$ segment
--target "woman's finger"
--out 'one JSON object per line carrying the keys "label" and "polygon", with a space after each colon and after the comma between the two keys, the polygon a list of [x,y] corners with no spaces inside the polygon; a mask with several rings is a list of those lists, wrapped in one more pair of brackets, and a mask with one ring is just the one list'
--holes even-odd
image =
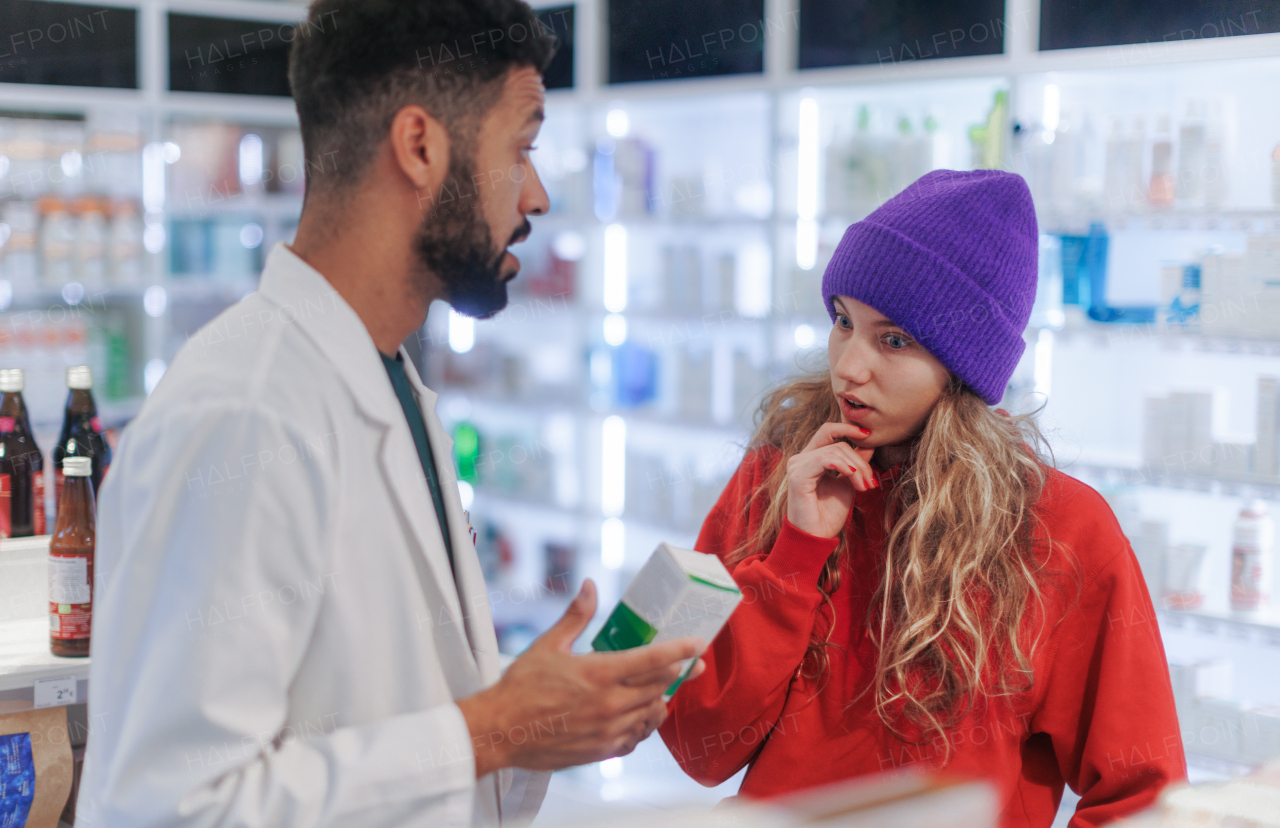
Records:
{"label": "woman's finger", "polygon": [[823,456],[834,458],[836,463],[849,470],[853,475],[859,485],[855,485],[858,491],[865,491],[879,486],[878,477],[866,458],[857,453],[854,448],[843,442],[839,442],[818,451],[831,453]]}
{"label": "woman's finger", "polygon": [[802,480],[809,484],[806,488],[813,491],[824,475],[846,477],[857,491],[865,491],[872,486],[872,476],[869,471],[860,470],[854,460],[861,460],[853,455],[846,444],[833,444],[814,450],[795,455],[790,462],[788,471],[793,480]]}
{"label": "woman's finger", "polygon": [[820,426],[803,451],[810,451],[836,442],[842,438],[860,439],[866,436],[871,432],[863,427],[840,422],[841,423],[827,423]]}

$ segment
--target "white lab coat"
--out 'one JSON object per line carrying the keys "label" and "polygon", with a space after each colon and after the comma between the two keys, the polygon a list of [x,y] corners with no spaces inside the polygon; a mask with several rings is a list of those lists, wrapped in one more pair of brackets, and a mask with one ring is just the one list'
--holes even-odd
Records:
{"label": "white lab coat", "polygon": [[87,757],[78,804],[82,826],[354,826],[487,826],[526,823],[541,805],[549,774],[506,770],[475,780],[471,736],[455,702],[497,681],[501,669],[486,587],[459,501],[450,438],[433,412],[436,395],[421,384],[405,356],[436,460],[455,560],[457,589],[410,430],[368,330],[326,280],[282,244],[271,251],[257,293],[234,305],[190,338],[125,434],[100,493]]}

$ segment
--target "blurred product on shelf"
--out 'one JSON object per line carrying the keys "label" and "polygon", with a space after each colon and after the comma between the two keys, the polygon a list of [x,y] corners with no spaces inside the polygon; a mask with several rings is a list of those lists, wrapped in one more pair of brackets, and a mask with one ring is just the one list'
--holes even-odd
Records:
{"label": "blurred product on shelf", "polygon": [[661,455],[648,452],[629,449],[626,455],[626,517],[659,527],[667,526],[684,531],[696,531],[719,497],[736,464],[726,468],[714,466],[695,456],[670,452]]}
{"label": "blurred product on shelf", "polygon": [[1064,266],[1062,248],[1063,243],[1060,237],[1042,233],[1039,238],[1039,266],[1036,297],[1030,316],[1029,325],[1034,328],[1062,328],[1065,323],[1065,311]]}
{"label": "blurred product on shelf", "polygon": [[542,547],[546,566],[544,585],[550,594],[565,595],[571,593],[577,567],[578,548],[576,544],[561,542],[548,542]]}
{"label": "blurred product on shelf", "polygon": [[[1216,210],[1228,206],[1230,171],[1225,153],[1226,130],[1221,101],[1186,100],[1186,115],[1176,126],[1168,113],[1156,115],[1149,141],[1146,116],[1124,117],[1108,115],[1098,103],[1075,119],[1058,106],[1059,87],[1049,84],[1044,88],[1046,119],[1058,118],[1052,127],[1046,122],[1041,129],[1016,129],[1019,141],[1014,156],[1014,170],[1026,176],[1041,215],[1066,218],[1079,211],[1118,214],[1171,210]],[[1110,118],[1111,132],[1104,141],[1093,129],[1094,117]]]}
{"label": "blurred product on shelf", "polygon": [[[70,729],[66,708],[58,706],[10,711],[0,715],[0,799],[0,812],[8,825],[35,828],[57,828],[72,791],[75,774],[72,741],[67,736]],[[61,738],[45,738],[46,734],[59,734]]]}
{"label": "blurred product on shelf", "polygon": [[1225,390],[1172,392],[1165,396],[1147,396],[1144,403],[1143,444],[1143,463],[1153,474],[1210,474],[1236,479],[1251,477],[1274,480],[1277,476],[1277,444],[1280,439],[1276,413],[1279,404],[1276,378],[1263,376],[1257,379],[1258,397],[1257,430],[1252,440],[1223,441],[1213,439],[1222,432],[1229,405]]}
{"label": "blurred product on shelf", "polygon": [[1090,224],[1088,236],[1062,235],[1060,239],[1063,281],[1063,302],[1067,305],[1075,305],[1085,309],[1104,304],[1103,290],[1105,286],[1107,254],[1109,239],[1104,224],[1095,222]]}
{"label": "blurred product on shelf", "polygon": [[57,516],[49,547],[49,602],[51,649],[54,655],[84,657],[89,655],[92,618],[92,589],[94,582],[94,559],[96,532],[94,487],[91,481],[93,460],[85,456],[69,456],[61,461],[58,471],[63,481],[59,488],[63,503]]}
{"label": "blurred product on shelf", "polygon": [[16,291],[31,290],[39,284],[57,289],[75,280],[90,289],[135,283],[142,271],[142,225],[140,217],[142,137],[136,117],[116,113],[92,112],[85,118],[46,117],[0,118],[0,204],[0,278],[8,280]]}
{"label": "blurred product on shelf", "polygon": [[1274,338],[1280,337],[1280,235],[1249,235],[1243,256],[1210,251],[1204,255],[1201,276],[1202,299],[1200,315],[1202,331],[1209,334]]}
{"label": "blurred product on shelf", "polygon": [[22,369],[0,369],[0,440],[0,537],[25,537],[46,534],[44,456],[37,445],[23,397],[24,377]]}
{"label": "blurred product on shelf", "polygon": [[60,421],[66,394],[65,371],[68,366],[89,362],[99,364],[111,377],[113,370],[107,358],[110,343],[117,334],[97,328],[92,324],[112,324],[109,313],[91,316],[71,308],[55,322],[53,314],[26,312],[0,314],[0,365],[24,366],[24,400],[33,421],[40,425],[56,426]]}
{"label": "blurred product on shelf", "polygon": [[186,218],[173,220],[171,228],[169,272],[175,277],[198,276],[216,276],[236,280],[251,278],[261,269],[263,258],[264,220],[256,214],[222,215],[215,219]]}
{"label": "blurred product on shelf", "polygon": [[465,421],[460,421],[454,425],[452,432],[453,442],[454,458],[457,469],[458,479],[463,482],[472,483],[477,480],[477,468],[480,452],[480,433],[472,423]]}
{"label": "blurred product on shelf", "polygon": [[1258,379],[1257,392],[1258,399],[1256,425],[1257,430],[1253,464],[1253,473],[1263,477],[1280,477],[1280,379],[1272,376],[1260,376]]}
{"label": "blurred product on shelf", "polygon": [[90,366],[80,365],[66,368],[67,396],[62,428],[52,454],[55,471],[54,491],[55,499],[55,515],[61,507],[63,484],[63,461],[69,457],[87,457],[91,462],[93,494],[96,494],[111,463],[112,451],[105,438],[92,391],[94,383]]}
{"label": "blurred product on shelf", "polygon": [[[595,146],[593,168],[594,212],[600,221],[611,221],[618,218],[635,218],[654,214],[658,201],[654,173],[656,150],[644,140],[636,137],[617,139],[606,137],[598,140]],[[688,205],[701,204],[699,199],[685,199]],[[694,209],[686,205],[682,210]]]}
{"label": "blurred product on shelf", "polygon": [[0,208],[0,276],[9,281],[17,291],[35,287],[39,272],[39,216],[34,202],[21,200],[7,200]]}
{"label": "blurred product on shelf", "polygon": [[1161,268],[1161,290],[1157,322],[1169,330],[1180,330],[1193,333],[1200,331],[1201,283],[1201,266],[1197,264],[1169,264]]}
{"label": "blurred product on shelf", "polygon": [[1272,149],[1271,160],[1271,205],[1274,207],[1280,207],[1280,144],[1278,144]]}
{"label": "blurred product on shelf", "polygon": [[690,244],[679,245],[667,244],[661,248],[663,293],[665,298],[665,308],[672,313],[691,313],[702,307],[702,273],[700,247]]}
{"label": "blurred product on shelf", "polygon": [[1255,499],[1243,507],[1235,521],[1233,535],[1230,598],[1230,606],[1233,612],[1250,613],[1266,613],[1270,608],[1272,574],[1274,570],[1275,540],[1275,526],[1264,500]]}
{"label": "blurred product on shelf", "polygon": [[489,520],[483,520],[477,530],[476,549],[487,584],[499,584],[514,563],[514,553],[511,540],[498,524]]}
{"label": "blurred product on shelf", "polygon": [[336,159],[321,158],[308,164],[304,161],[300,134],[297,129],[213,121],[175,122],[169,127],[169,140],[179,148],[179,157],[171,163],[167,194],[173,209],[196,213],[236,206],[237,202],[268,194],[300,196],[304,193],[306,174],[321,175],[336,169]]}
{"label": "blurred product on shelf", "polygon": [[1202,576],[1207,550],[1206,544],[1196,543],[1183,543],[1168,546],[1165,562],[1162,594],[1163,602],[1157,602],[1157,606],[1164,606],[1170,609],[1186,611],[1200,609],[1204,600]]}
{"label": "blurred product on shelf", "polygon": [[1009,132],[1008,125],[1008,90],[1000,90],[995,93],[994,101],[984,123],[972,126],[969,131],[971,151],[970,169],[1003,169],[1005,165]]}
{"label": "blurred product on shelf", "polygon": [[551,471],[554,466],[554,454],[532,425],[519,431],[483,432],[470,422],[462,421],[453,425],[454,455],[457,463],[459,480],[488,491],[540,502],[549,502],[554,490],[551,484]]}
{"label": "blurred product on shelf", "polygon": [[[907,116],[898,116],[896,135],[888,134],[885,129],[872,129],[872,112],[864,103],[858,110],[855,129],[851,135],[834,138],[827,150],[825,208],[828,215],[860,219],[925,173],[936,168],[938,134],[936,121],[930,115],[924,118],[918,133]],[[885,112],[876,112],[877,116],[887,116]]]}
{"label": "blurred product on shelf", "polygon": [[1150,181],[1148,191],[1148,203],[1152,208],[1161,209],[1170,207],[1174,204],[1176,184],[1173,168],[1173,146],[1168,116],[1163,116],[1158,119],[1152,148]]}

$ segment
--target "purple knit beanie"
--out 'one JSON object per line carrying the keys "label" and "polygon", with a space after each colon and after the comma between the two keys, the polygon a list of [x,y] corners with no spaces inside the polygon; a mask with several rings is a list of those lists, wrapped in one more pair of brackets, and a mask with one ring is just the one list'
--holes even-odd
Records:
{"label": "purple knit beanie", "polygon": [[994,170],[962,171],[938,170],[926,174],[869,215],[847,229],[825,271],[822,284],[823,298],[834,323],[833,296],[849,296],[876,309],[910,334],[990,405],[998,404],[1025,346],[1022,336],[1035,298],[1038,270],[1038,228],[1031,195],[1021,176]]}

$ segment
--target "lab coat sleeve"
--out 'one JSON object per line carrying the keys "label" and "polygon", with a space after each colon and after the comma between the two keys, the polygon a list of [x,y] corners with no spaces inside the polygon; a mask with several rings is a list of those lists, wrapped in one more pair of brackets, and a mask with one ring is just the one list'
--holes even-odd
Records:
{"label": "lab coat sleeve", "polygon": [[[499,771],[500,776],[501,810],[503,828],[519,828],[532,822],[536,816],[546,795],[551,777],[550,772],[534,771],[516,768],[507,768]],[[504,673],[516,657],[500,652],[498,657],[500,673]]]}
{"label": "lab coat sleeve", "polygon": [[335,714],[315,722],[291,722],[288,706],[289,687],[311,636],[325,589],[342,589],[341,574],[333,571],[328,524],[341,506],[335,500],[339,458],[307,450],[326,436],[302,433],[268,411],[242,405],[191,405],[130,428],[101,491],[90,700],[93,719],[79,804],[87,825],[239,827],[264,826],[465,826],[471,823],[475,783],[471,738],[459,707],[449,704],[370,723],[345,723]]}

